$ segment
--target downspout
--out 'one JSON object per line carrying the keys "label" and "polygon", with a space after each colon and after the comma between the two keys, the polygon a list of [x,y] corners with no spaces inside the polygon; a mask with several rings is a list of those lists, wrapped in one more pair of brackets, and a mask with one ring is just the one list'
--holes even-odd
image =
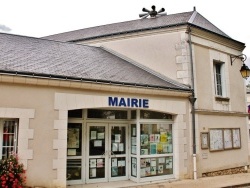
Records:
{"label": "downspout", "polygon": [[189,99],[192,106],[191,108],[192,122],[192,130],[193,148],[193,177],[196,181],[197,177],[197,167],[196,162],[197,164],[196,153],[196,136],[195,113],[195,105],[196,97],[195,99],[194,75],[193,59],[192,52],[192,48],[191,33],[191,29],[189,25],[187,32],[188,32],[188,39],[190,55],[191,73],[191,83],[192,95]]}

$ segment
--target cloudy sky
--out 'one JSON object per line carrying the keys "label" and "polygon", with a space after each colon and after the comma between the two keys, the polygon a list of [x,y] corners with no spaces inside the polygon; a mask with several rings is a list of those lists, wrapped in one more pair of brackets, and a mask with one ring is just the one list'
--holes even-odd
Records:
{"label": "cloudy sky", "polygon": [[133,20],[138,19],[143,7],[150,9],[152,5],[156,5],[156,11],[163,7],[169,15],[170,14],[192,11],[195,5],[197,11],[215,25],[235,40],[245,43],[247,47],[245,49],[243,53],[248,56],[247,64],[250,66],[250,28],[248,0],[229,1],[227,0],[166,0],[84,0],[0,0],[0,32],[4,32],[21,35],[36,37],[40,37],[54,34],[69,31],[95,26],[118,22]]}

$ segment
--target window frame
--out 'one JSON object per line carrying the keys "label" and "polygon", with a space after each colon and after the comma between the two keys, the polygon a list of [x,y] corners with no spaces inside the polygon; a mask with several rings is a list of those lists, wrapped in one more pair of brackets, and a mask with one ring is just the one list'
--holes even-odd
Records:
{"label": "window frame", "polygon": [[[3,159],[3,148],[6,147],[12,147],[12,146],[6,145],[8,146],[4,146],[3,140],[4,130],[4,122],[7,121],[13,121],[14,123],[14,128],[13,135],[14,133],[13,144],[13,153],[17,153],[18,149],[18,131],[19,123],[18,119],[6,118],[0,118],[0,160]],[[9,154],[6,156],[9,157]]]}
{"label": "window frame", "polygon": [[[215,96],[219,98],[227,98],[226,86],[225,73],[225,62],[214,60],[213,63],[214,79]],[[219,66],[219,70],[218,68]],[[219,86],[219,90],[218,88]]]}

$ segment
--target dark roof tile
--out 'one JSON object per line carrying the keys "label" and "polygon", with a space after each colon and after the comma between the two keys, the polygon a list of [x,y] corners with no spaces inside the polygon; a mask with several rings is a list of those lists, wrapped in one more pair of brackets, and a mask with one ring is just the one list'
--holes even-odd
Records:
{"label": "dark roof tile", "polygon": [[188,87],[180,84],[175,84],[170,81],[167,81],[160,78],[108,52],[101,48],[69,43],[58,42],[42,39],[6,34],[0,34],[0,71],[5,72],[16,72],[20,74],[49,75],[53,77],[81,79],[88,80],[98,80],[102,82],[125,83],[123,84],[148,86],[188,90]]}
{"label": "dark roof tile", "polygon": [[[197,26],[206,30],[220,35],[224,37],[231,38],[223,32],[218,28],[211,23],[197,12],[192,10],[191,12],[187,12],[162,16],[156,18],[150,19],[140,19],[129,21],[117,23],[88,28],[67,32],[53,35],[44,37],[43,38],[51,40],[62,41],[74,41],[83,40],[101,37],[120,34],[123,33],[136,32],[156,28],[172,27],[174,26],[186,24],[191,24]],[[190,23],[190,18],[195,14],[194,19]]]}

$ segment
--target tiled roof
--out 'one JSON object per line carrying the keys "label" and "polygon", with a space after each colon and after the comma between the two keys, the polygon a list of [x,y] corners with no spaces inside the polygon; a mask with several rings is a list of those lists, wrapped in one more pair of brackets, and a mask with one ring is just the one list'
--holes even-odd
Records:
{"label": "tiled roof", "polygon": [[160,78],[112,54],[101,48],[61,42],[57,42],[43,39],[20,36],[0,33],[0,73],[15,73],[19,74],[58,78],[65,79],[65,78],[72,79],[103,82],[130,85],[137,85],[153,87],[160,87],[168,89],[188,90],[188,87],[180,84],[178,85]]}
{"label": "tiled roof", "polygon": [[172,27],[187,24],[195,26],[220,35],[224,37],[231,38],[211,23],[196,11],[190,11],[192,12],[187,12],[162,16],[152,19],[141,19],[124,22],[117,23],[88,28],[62,33],[44,37],[43,38],[51,40],[62,41],[72,41],[83,40],[114,35],[116,35],[124,33],[137,32],[145,30],[155,29],[159,28]]}

